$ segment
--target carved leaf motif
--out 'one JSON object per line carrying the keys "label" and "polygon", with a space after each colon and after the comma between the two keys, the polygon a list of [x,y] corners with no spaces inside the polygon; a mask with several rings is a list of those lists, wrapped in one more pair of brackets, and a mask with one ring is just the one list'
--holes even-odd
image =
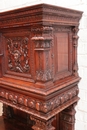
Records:
{"label": "carved leaf motif", "polygon": [[37,79],[37,80],[46,81],[51,79],[52,78],[52,74],[51,70],[45,70],[47,71],[38,70],[40,71],[36,71]]}
{"label": "carved leaf motif", "polygon": [[29,53],[28,46],[28,40],[30,40],[26,37],[22,38],[23,37],[14,37],[16,38],[11,38],[7,39],[7,43],[8,57],[8,69],[12,71],[24,73],[29,72],[30,68],[29,64],[29,60],[28,51]]}

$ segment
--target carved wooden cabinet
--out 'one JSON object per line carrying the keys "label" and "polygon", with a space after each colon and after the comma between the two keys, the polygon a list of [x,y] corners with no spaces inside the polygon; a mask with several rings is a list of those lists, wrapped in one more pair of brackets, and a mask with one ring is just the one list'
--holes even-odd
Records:
{"label": "carved wooden cabinet", "polygon": [[[78,83],[80,79],[78,75],[77,53],[78,37],[77,35],[78,31],[79,21],[82,15],[82,12],[55,6],[44,4],[38,4],[40,5],[35,5],[28,7],[0,13],[0,100],[3,104],[3,115],[9,118],[13,118],[18,115],[26,120],[31,126],[33,130],[74,130],[75,116],[75,111],[74,107],[79,99],[78,96],[79,89],[78,88]],[[26,116],[24,115],[26,112]]]}

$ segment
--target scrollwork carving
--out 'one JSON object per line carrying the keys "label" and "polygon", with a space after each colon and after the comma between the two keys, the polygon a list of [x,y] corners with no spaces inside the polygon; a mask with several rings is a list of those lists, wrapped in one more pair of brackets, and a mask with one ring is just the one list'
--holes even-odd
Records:
{"label": "scrollwork carving", "polygon": [[26,72],[28,73],[30,69],[29,63],[28,48],[28,40],[30,40],[26,37],[22,38],[23,37],[14,37],[16,38],[11,38],[7,39],[7,43],[8,57],[8,69],[12,71],[23,73],[27,73]]}

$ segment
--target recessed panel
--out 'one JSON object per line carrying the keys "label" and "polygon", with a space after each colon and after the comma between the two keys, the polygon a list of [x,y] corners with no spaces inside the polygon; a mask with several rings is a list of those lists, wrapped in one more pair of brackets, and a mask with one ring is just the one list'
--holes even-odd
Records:
{"label": "recessed panel", "polygon": [[55,47],[56,53],[55,51],[55,56],[56,60],[55,58],[56,73],[59,72],[68,71],[68,33],[56,33],[55,38]]}
{"label": "recessed panel", "polygon": [[68,70],[68,35],[65,33],[60,33],[58,34],[57,43],[58,57],[58,72],[66,70]]}

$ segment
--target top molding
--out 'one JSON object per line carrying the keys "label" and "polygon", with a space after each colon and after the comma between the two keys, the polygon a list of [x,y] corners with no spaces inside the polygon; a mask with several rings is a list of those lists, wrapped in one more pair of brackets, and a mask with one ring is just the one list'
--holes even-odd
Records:
{"label": "top molding", "polygon": [[61,7],[45,4],[40,4],[36,5],[30,6],[23,8],[17,9],[0,13],[0,28],[4,28],[15,27],[24,26],[37,25],[35,24],[48,25],[50,26],[55,25],[64,25],[77,26],[79,25],[79,21],[82,15],[82,12],[80,11],[69,9]]}

